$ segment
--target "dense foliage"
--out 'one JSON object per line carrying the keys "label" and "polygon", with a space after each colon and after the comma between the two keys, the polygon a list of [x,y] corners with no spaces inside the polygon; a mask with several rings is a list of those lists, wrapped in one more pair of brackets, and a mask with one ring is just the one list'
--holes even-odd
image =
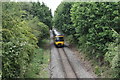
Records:
{"label": "dense foliage", "polygon": [[[73,30],[74,31],[71,25],[72,23],[70,18],[70,14],[71,4],[73,3],[63,3],[61,4],[60,4],[55,12],[55,15],[53,19],[55,27],[56,27],[60,30],[61,29],[64,33],[68,34],[72,34],[69,32],[73,32],[68,30]],[[66,7],[67,7],[67,8],[66,9]]]}
{"label": "dense foliage", "polygon": [[32,3],[33,5],[29,11],[31,15],[32,14],[34,16],[38,16],[39,20],[48,26],[49,26],[50,29],[52,26],[52,16],[51,11],[43,2],[42,4],[38,2],[39,3],[34,3],[36,2]]}
{"label": "dense foliage", "polygon": [[[120,65],[120,57],[119,48],[118,50],[120,43],[120,32],[119,34],[120,29],[119,24],[120,26],[120,2],[80,2],[71,3],[71,4],[67,2],[62,2],[56,10],[54,22],[55,22],[54,25],[56,28],[60,29],[66,34],[67,34],[69,39],[76,43],[80,50],[81,51],[85,53],[88,57],[97,61],[96,63],[100,66],[104,65],[108,65],[107,66],[109,70],[103,70],[102,72],[102,68],[98,75],[102,75],[103,74],[106,78],[105,74],[109,75],[107,77],[120,77],[119,75],[120,73],[119,69]],[[60,23],[60,24],[57,23],[61,22]],[[114,74],[111,74],[112,72]],[[70,22],[69,24],[67,23]],[[110,74],[108,74],[109,72]],[[71,6],[68,6],[69,5]]]}
{"label": "dense foliage", "polygon": [[[2,62],[3,66],[2,71],[2,76],[4,79],[7,78],[11,78],[15,77],[20,78],[18,77],[22,78],[25,77],[27,69],[35,54],[43,54],[40,50],[39,52],[39,47],[38,47],[43,39],[48,38],[49,31],[49,27],[45,24],[41,22],[40,22],[39,18],[40,19],[38,15],[34,16],[29,13],[28,9],[32,7],[33,7],[33,3],[23,3],[6,2],[2,3],[2,28],[2,47],[3,45],[2,52]],[[27,9],[26,10],[26,5],[30,7]],[[50,12],[48,12],[48,15],[50,15]],[[37,4],[39,3],[34,3],[34,5]],[[42,8],[40,6],[41,10],[42,12]],[[46,8],[45,4],[44,7]]]}

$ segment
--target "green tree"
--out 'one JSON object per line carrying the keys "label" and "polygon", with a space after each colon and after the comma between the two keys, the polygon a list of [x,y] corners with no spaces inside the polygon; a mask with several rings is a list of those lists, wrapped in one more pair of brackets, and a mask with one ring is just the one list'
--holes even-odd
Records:
{"label": "green tree", "polygon": [[[71,5],[68,6],[69,3],[68,2],[64,2],[60,4],[56,10],[54,20],[55,27],[62,30],[63,32],[69,36],[69,38],[75,38],[74,43],[77,43],[78,48],[79,46],[80,51],[84,52],[88,57],[97,61],[100,67],[101,65],[108,63],[106,62],[110,63],[106,66],[111,66],[110,70],[111,69],[113,69],[112,71],[116,74],[111,74],[113,78],[114,77],[119,77],[116,75],[119,75],[118,68],[115,68],[115,66],[119,67],[119,57],[118,53],[114,52],[118,50],[112,50],[108,48],[115,44],[117,48],[119,44],[119,40],[117,43],[115,42],[119,37],[119,32],[120,26],[119,28],[120,12],[120,2],[100,2],[102,3],[96,2],[76,2]],[[117,32],[118,36],[114,36]],[[110,62],[112,59],[112,63]],[[111,44],[113,45],[108,45]],[[117,64],[114,63],[116,62]],[[111,53],[112,52],[114,53]],[[118,59],[115,59],[116,58]]]}
{"label": "green tree", "polygon": [[72,3],[62,2],[57,8],[55,12],[54,19],[53,18],[54,23],[54,27],[58,28],[58,29],[63,31],[66,35],[69,34],[73,34],[74,32],[74,28],[71,26],[72,24],[70,16],[70,11]]}
{"label": "green tree", "polygon": [[3,45],[2,52],[2,58],[3,56],[2,63],[3,63],[2,74],[3,79],[12,78],[24,78],[28,67],[33,58],[35,54],[38,54],[38,48],[39,50],[38,43],[40,44],[40,40],[42,40],[48,37],[49,31],[49,30],[48,26],[41,22],[39,20],[37,17],[32,17],[34,16],[29,14],[29,10],[26,10],[24,5],[31,5],[31,2],[30,4],[24,3],[26,4],[20,3],[10,2],[3,2],[2,5],[2,20],[3,18],[2,25],[2,47]]}
{"label": "green tree", "polygon": [[49,26],[50,30],[52,27],[52,16],[51,11],[43,2],[42,4],[39,2],[35,3],[34,1],[32,4],[32,9],[31,7],[30,14],[34,15],[32,16],[37,16],[41,22],[42,22],[48,26]]}

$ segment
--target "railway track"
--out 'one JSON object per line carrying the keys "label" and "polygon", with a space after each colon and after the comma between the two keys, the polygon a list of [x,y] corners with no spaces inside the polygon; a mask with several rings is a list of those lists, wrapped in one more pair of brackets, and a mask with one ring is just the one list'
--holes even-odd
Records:
{"label": "railway track", "polygon": [[75,53],[68,48],[69,47],[57,48],[55,47],[53,37],[52,32],[50,32],[51,36],[50,35],[51,41],[50,43],[51,47],[51,57],[50,61],[51,59],[50,64],[50,78],[68,78],[70,79],[75,78],[73,79],[78,80],[80,78],[93,78],[93,76],[91,76],[91,74],[87,72],[87,70],[82,66],[80,60],[76,57],[77,56],[73,54]]}
{"label": "railway track", "polygon": [[65,74],[65,76],[64,74],[65,78],[77,78],[77,76],[72,66],[66,53],[64,49],[65,48],[57,48],[58,53],[60,58],[63,70]]}

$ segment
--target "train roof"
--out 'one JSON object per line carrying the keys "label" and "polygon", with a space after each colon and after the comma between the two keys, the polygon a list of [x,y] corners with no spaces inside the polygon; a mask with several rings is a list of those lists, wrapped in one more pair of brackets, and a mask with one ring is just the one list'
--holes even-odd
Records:
{"label": "train roof", "polygon": [[53,32],[55,36],[63,36],[65,35],[59,32],[55,29],[53,29]]}

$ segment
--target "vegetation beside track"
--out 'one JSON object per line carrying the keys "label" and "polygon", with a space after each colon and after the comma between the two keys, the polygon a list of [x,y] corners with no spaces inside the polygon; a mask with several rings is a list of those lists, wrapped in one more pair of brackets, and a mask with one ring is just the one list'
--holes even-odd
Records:
{"label": "vegetation beside track", "polygon": [[59,29],[66,34],[67,40],[69,40],[71,44],[72,43],[76,44],[79,50],[80,51],[86,55],[89,59],[93,60],[93,63],[95,68],[95,72],[98,76],[115,78],[119,78],[120,70],[119,71],[120,63],[120,50],[119,52],[120,44],[120,32],[119,34],[120,29],[119,24],[120,26],[119,20],[120,22],[120,2],[76,2],[72,3],[66,2],[62,2],[57,8],[55,12],[54,19],[54,26]]}
{"label": "vegetation beside track", "polygon": [[[14,78],[23,78],[28,77],[26,78],[34,77],[38,77],[37,75],[42,71],[42,67],[41,66],[45,63],[47,66],[47,60],[44,60],[50,57],[45,58],[44,55],[45,50],[40,47],[40,44],[41,46],[43,40],[49,38],[49,29],[51,26],[51,22],[50,22],[52,17],[50,9],[43,3],[42,4],[38,2],[36,3],[23,3],[17,2],[19,3],[11,2],[2,2],[2,67],[2,77],[3,79]],[[46,55],[50,54],[46,52]],[[42,16],[42,18],[41,20],[41,17],[39,16]],[[33,73],[30,72],[34,71],[33,72]],[[32,9],[32,13],[31,11]],[[44,15],[43,17],[42,15]],[[48,20],[48,24],[47,22]]]}
{"label": "vegetation beside track", "polygon": [[[50,77],[49,73],[49,69],[47,68],[49,68],[50,54],[48,53],[50,53],[49,49],[42,49],[44,48],[36,50],[37,52],[35,53],[38,53],[34,55],[32,60],[29,65],[26,71],[25,78],[49,78]],[[48,44],[50,43],[46,43],[44,44]]]}

